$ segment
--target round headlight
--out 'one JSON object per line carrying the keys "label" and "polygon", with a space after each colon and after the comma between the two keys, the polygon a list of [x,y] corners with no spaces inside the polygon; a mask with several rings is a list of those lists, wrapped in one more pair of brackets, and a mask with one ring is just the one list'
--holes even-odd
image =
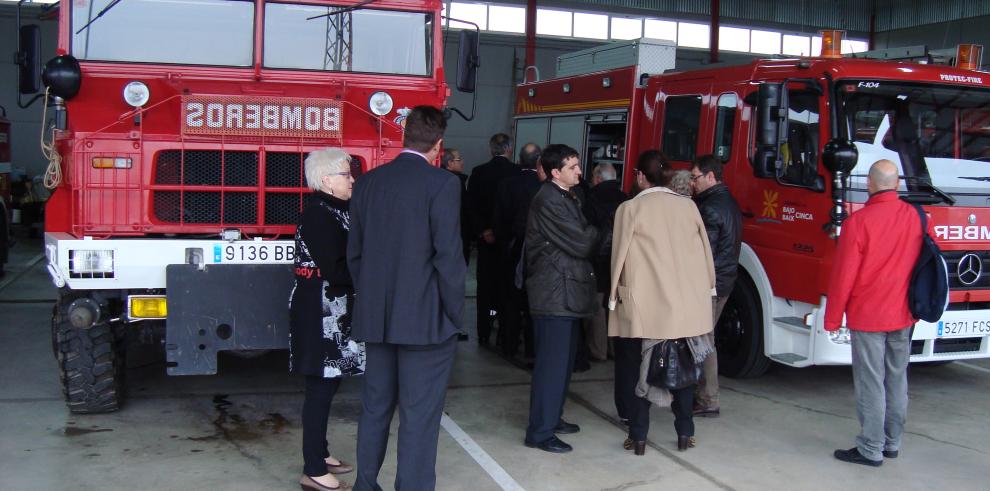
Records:
{"label": "round headlight", "polygon": [[387,114],[392,110],[393,104],[392,98],[388,93],[381,91],[373,93],[369,100],[369,108],[374,115],[383,116]]}
{"label": "round headlight", "polygon": [[137,81],[133,81],[124,86],[123,97],[126,103],[131,106],[136,108],[144,105],[150,100],[150,90],[143,82]]}

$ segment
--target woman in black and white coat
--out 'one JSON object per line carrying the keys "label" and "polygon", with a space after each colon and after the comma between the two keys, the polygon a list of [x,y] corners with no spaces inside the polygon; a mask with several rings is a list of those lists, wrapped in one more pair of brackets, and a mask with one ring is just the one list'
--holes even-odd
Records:
{"label": "woman in black and white coat", "polygon": [[365,345],[351,339],[351,312],[354,300],[354,289],[346,261],[346,252],[349,217],[348,205],[354,180],[351,174],[350,156],[338,147],[312,151],[305,160],[306,183],[314,191],[301,215],[296,232],[295,283],[290,300],[290,370],[305,376],[305,398],[302,412],[304,472],[300,482],[303,488],[316,490],[339,489],[340,483],[334,475],[349,472],[354,468],[330,455],[326,435],[330,405],[343,377],[363,374],[365,366]]}

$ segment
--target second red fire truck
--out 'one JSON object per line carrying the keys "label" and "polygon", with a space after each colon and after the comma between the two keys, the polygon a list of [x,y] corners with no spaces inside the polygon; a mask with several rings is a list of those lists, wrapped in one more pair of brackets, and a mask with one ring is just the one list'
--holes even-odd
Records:
{"label": "second red fire truck", "polygon": [[928,363],[990,356],[990,74],[978,71],[980,46],[963,47],[957,55],[960,67],[839,57],[839,36],[825,35],[823,57],[756,60],[742,65],[675,71],[673,44],[646,39],[587,50],[559,58],[557,78],[518,85],[516,97],[516,142],[566,143],[580,151],[587,173],[600,161],[616,165],[626,190],[631,190],[636,156],[645,149],[660,149],[675,166],[686,169],[694,158],[710,153],[725,163],[724,180],[742,209],[744,229],[739,278],[716,330],[721,373],[741,377],[762,375],[772,361],[791,366],[850,363],[849,335],[845,329],[830,333],[823,329],[826,287],[843,218],[867,202],[866,175],[871,164],[880,158],[895,161],[902,172],[901,197],[924,206],[949,266],[951,292],[949,309],[938,323],[919,322],[914,329],[911,361]]}

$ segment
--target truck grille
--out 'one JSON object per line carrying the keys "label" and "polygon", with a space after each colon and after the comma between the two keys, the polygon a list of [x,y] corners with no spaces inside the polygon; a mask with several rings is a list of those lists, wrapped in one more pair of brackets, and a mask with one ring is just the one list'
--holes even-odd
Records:
{"label": "truck grille", "polygon": [[[985,289],[990,288],[990,251],[943,251],[943,256],[946,261],[948,267],[949,283],[951,289],[963,290],[980,289]],[[959,264],[962,258],[969,254],[974,254],[978,256],[982,264],[981,273],[974,283],[969,285],[963,284],[959,277]]]}
{"label": "truck grille", "polygon": [[[152,198],[153,217],[158,221],[171,224],[263,225],[294,225],[297,221],[306,193],[303,166],[304,154],[292,152],[267,152],[263,154],[249,151],[166,150],[158,153],[155,159]],[[263,170],[264,184],[260,183]]]}

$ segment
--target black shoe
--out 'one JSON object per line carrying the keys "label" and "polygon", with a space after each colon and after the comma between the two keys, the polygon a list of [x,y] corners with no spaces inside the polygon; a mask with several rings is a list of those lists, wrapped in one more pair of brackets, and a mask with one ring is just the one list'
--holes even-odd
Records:
{"label": "black shoe", "polygon": [[526,446],[532,448],[537,448],[544,451],[552,453],[567,453],[573,450],[573,447],[554,436],[544,442],[538,443],[531,442],[527,440],[525,443]]}
{"label": "black shoe", "polygon": [[900,455],[898,450],[887,451],[889,450],[885,450],[881,452],[885,459],[886,458],[890,458],[891,459],[896,458]]}
{"label": "black shoe", "polygon": [[861,455],[858,448],[854,447],[847,450],[835,450],[834,457],[839,460],[845,462],[877,467],[881,466],[883,462],[882,460],[875,460],[869,459]]}
{"label": "black shoe", "polygon": [[458,334],[457,337],[458,341],[467,341],[469,338],[470,337],[466,334]]}
{"label": "black shoe", "polygon": [[580,431],[579,425],[567,422],[561,418],[558,424],[554,429],[554,433],[559,434],[571,434],[576,433]]}

